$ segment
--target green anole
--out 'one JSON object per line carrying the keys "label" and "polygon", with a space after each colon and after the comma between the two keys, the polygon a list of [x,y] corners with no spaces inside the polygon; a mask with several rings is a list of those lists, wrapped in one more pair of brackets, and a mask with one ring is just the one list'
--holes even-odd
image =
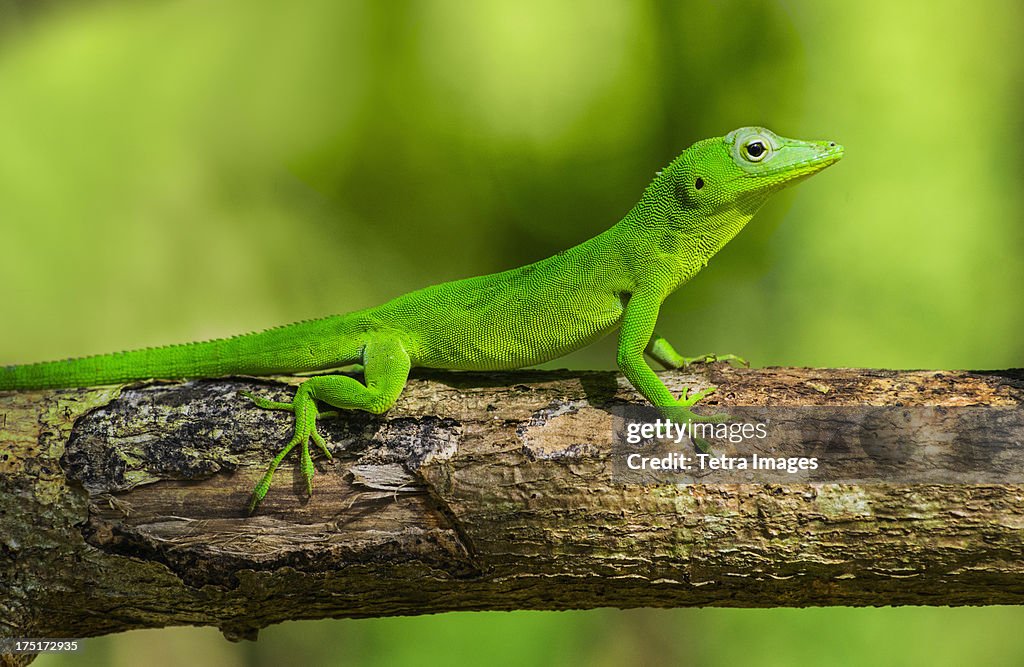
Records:
{"label": "green anole", "polygon": [[268,492],[275,470],[294,447],[300,446],[300,468],[311,494],[313,473],[310,440],[330,459],[326,443],[317,430],[318,401],[339,408],[384,413],[397,401],[412,367],[464,370],[513,369],[545,362],[589,344],[619,327],[617,365],[636,389],[654,405],[686,418],[701,419],[688,409],[715,389],[673,395],[644,360],[645,353],[667,368],[679,368],[704,357],[685,358],[654,330],[662,301],[706,266],[711,257],[742,229],[771,194],[840,160],[844,148],[833,142],[792,140],[758,127],[744,127],[720,137],[697,141],[655,177],[637,204],[618,223],[597,236],[547,259],[500,273],[439,284],[400,296],[378,307],[224,339],[0,368],[0,391],[88,386],[154,378],[202,378],[241,374],[260,375],[315,371],[362,363],[365,382],[343,375],[312,376],[299,386],[291,404],[248,395],[259,407],[294,412],[294,433],[253,490],[250,513]]}

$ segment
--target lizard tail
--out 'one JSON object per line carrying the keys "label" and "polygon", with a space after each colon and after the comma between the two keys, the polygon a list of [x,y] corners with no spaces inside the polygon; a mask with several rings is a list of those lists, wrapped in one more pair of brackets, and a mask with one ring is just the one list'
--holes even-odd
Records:
{"label": "lizard tail", "polygon": [[150,348],[57,361],[0,367],[0,390],[40,389],[81,387],[150,379],[180,379],[240,374],[261,375],[322,370],[357,362],[361,355],[360,327],[354,318],[335,316],[222,339]]}

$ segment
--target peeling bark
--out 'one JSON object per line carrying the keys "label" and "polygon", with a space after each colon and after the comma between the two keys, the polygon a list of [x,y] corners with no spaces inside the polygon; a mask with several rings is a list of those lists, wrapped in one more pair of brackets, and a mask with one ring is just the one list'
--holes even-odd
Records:
{"label": "peeling bark", "polygon": [[[625,380],[612,372],[525,371],[513,373],[419,373],[387,416],[352,412],[320,424],[335,461],[317,460],[314,497],[306,499],[301,474],[287,460],[256,516],[246,517],[247,495],[291,430],[288,414],[258,409],[237,394],[248,389],[284,401],[301,378],[225,379],[72,390],[0,393],[0,637],[85,637],[139,628],[184,624],[219,626],[230,639],[252,637],[267,624],[303,618],[380,616],[485,609],[563,609],[605,606],[778,606],[926,604],[1012,604],[1024,602],[1024,485],[771,484],[623,485],[611,477],[611,406],[642,402]],[[707,406],[811,405],[1008,406],[1024,405],[1024,372],[909,372],[831,369],[736,369],[720,364],[662,376],[671,387],[718,385]]]}

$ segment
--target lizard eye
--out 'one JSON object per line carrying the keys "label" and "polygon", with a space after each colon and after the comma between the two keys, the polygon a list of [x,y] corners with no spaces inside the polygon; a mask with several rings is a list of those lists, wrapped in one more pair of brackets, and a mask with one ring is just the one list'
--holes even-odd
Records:
{"label": "lizard eye", "polygon": [[759,139],[755,139],[745,144],[742,148],[742,152],[745,158],[753,162],[758,162],[763,160],[767,156],[769,151],[764,141]]}

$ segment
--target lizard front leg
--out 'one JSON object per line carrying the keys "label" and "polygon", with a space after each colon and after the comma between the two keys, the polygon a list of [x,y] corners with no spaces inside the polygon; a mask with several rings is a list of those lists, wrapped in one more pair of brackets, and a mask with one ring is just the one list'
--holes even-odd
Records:
{"label": "lizard front leg", "polygon": [[293,437],[271,462],[264,475],[254,488],[249,505],[251,514],[270,489],[274,473],[282,461],[296,445],[301,445],[300,468],[306,482],[307,493],[312,494],[313,463],[309,450],[310,438],[331,459],[330,453],[323,438],[316,430],[316,420],[321,414],[316,404],[317,400],[338,408],[363,410],[375,414],[386,412],[395,402],[406,384],[412,361],[400,340],[387,337],[367,343],[362,354],[365,384],[346,376],[333,375],[313,377],[299,385],[292,403],[275,402],[244,392],[258,407],[292,411],[296,417]]}
{"label": "lizard front leg", "polygon": [[746,360],[736,355],[731,354],[719,355],[713,353],[701,355],[694,357],[685,357],[678,353],[666,339],[654,332],[645,349],[645,353],[667,369],[676,369],[685,367],[695,363],[713,363],[719,361],[733,362],[745,366],[750,366]]}
{"label": "lizard front leg", "polygon": [[[688,387],[679,399],[675,398],[661,380],[648,365],[644,358],[644,353],[652,339],[654,328],[660,308],[661,300],[658,294],[652,290],[639,290],[627,299],[620,330],[617,360],[620,369],[633,386],[653,404],[673,419],[679,421],[709,421],[718,422],[727,420],[725,413],[708,416],[698,415],[688,408],[715,391],[714,386],[691,394]],[[682,359],[663,338],[664,344],[658,347],[660,353],[670,350],[675,357]]]}

